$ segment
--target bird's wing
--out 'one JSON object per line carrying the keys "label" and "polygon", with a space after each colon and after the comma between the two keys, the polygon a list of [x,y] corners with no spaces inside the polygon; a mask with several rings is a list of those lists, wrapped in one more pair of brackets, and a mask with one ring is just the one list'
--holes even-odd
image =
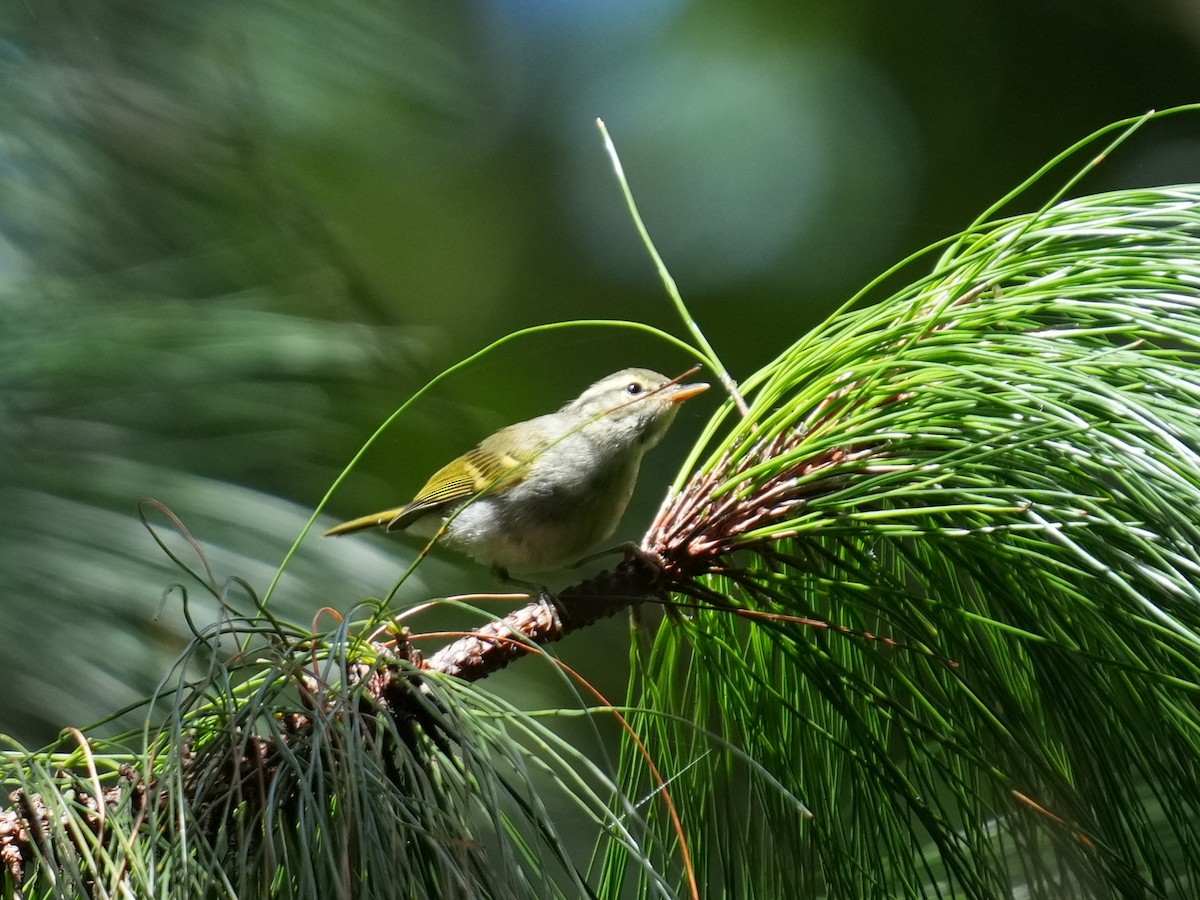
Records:
{"label": "bird's wing", "polygon": [[408,504],[355,519],[325,531],[326,536],[344,534],[375,526],[386,525],[388,530],[404,529],[427,513],[445,508],[466,500],[484,491],[491,493],[503,492],[520,483],[530,467],[523,465],[552,443],[547,435],[554,423],[553,414],[514,426],[510,426],[487,438],[475,448],[437,471]]}
{"label": "bird's wing", "polygon": [[436,472],[409,503],[395,514],[388,523],[388,530],[403,529],[426,513],[462,502],[482,492],[499,493],[512,488],[523,480],[529,467],[524,464],[549,444],[542,429],[534,427],[534,422],[527,422],[519,432],[516,426],[510,426],[485,439],[481,444]]}

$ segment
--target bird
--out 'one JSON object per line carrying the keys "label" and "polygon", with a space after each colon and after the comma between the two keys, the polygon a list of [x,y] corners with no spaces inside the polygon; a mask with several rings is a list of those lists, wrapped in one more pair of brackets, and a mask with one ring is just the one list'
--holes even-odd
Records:
{"label": "bird", "polygon": [[542,573],[560,570],[575,562],[614,533],[632,495],[643,455],[661,440],[678,413],[679,404],[707,390],[707,383],[680,384],[649,368],[626,368],[599,380],[557,411],[502,428],[433,474],[409,503],[338,524],[323,533],[327,536],[343,535],[374,527],[406,531],[427,540],[433,539],[491,568],[502,580],[519,573]]}

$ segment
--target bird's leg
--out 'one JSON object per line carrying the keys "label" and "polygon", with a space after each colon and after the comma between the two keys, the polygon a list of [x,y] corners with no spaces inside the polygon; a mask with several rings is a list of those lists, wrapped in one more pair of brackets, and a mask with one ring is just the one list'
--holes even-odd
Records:
{"label": "bird's leg", "polygon": [[621,553],[626,561],[635,559],[652,569],[660,572],[663,568],[663,561],[655,554],[634,542],[630,541],[589,555],[574,563],[570,568],[578,568],[592,561],[617,553]]}
{"label": "bird's leg", "polygon": [[635,559],[657,573],[661,574],[665,568],[663,559],[657,554],[648,550],[634,542],[626,542],[620,546],[626,561]]}
{"label": "bird's leg", "polygon": [[505,568],[497,565],[492,565],[492,574],[501,582],[518,586],[524,588],[532,594],[536,593],[540,602],[545,606],[552,616],[555,627],[562,631],[566,610],[558,600],[556,595],[545,586],[512,577]]}

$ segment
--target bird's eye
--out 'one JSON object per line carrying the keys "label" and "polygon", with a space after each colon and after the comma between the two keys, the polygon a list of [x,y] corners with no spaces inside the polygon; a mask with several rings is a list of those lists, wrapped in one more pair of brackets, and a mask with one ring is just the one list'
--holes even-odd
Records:
{"label": "bird's eye", "polygon": [[644,390],[644,386],[638,382],[631,382],[625,387],[625,391],[632,396],[640,395]]}

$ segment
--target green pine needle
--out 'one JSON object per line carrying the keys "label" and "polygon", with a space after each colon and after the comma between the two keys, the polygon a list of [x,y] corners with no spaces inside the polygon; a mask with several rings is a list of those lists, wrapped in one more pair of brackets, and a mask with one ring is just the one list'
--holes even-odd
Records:
{"label": "green pine needle", "polygon": [[[698,827],[691,850],[703,872],[741,895],[924,896],[1191,896],[1200,882],[1200,551],[1200,186],[1091,196],[970,230],[921,280],[875,306],[845,310],[745,382],[752,415],[740,421],[728,406],[688,479],[644,544],[670,561],[682,593],[767,614],[748,622],[720,607],[660,633],[636,699],[649,710],[634,722],[663,772],[680,772],[672,793]],[[704,756],[692,720],[743,750],[773,781],[722,754]],[[793,623],[787,616],[815,617],[853,636]],[[630,785],[647,785],[635,755],[625,761]]]}

